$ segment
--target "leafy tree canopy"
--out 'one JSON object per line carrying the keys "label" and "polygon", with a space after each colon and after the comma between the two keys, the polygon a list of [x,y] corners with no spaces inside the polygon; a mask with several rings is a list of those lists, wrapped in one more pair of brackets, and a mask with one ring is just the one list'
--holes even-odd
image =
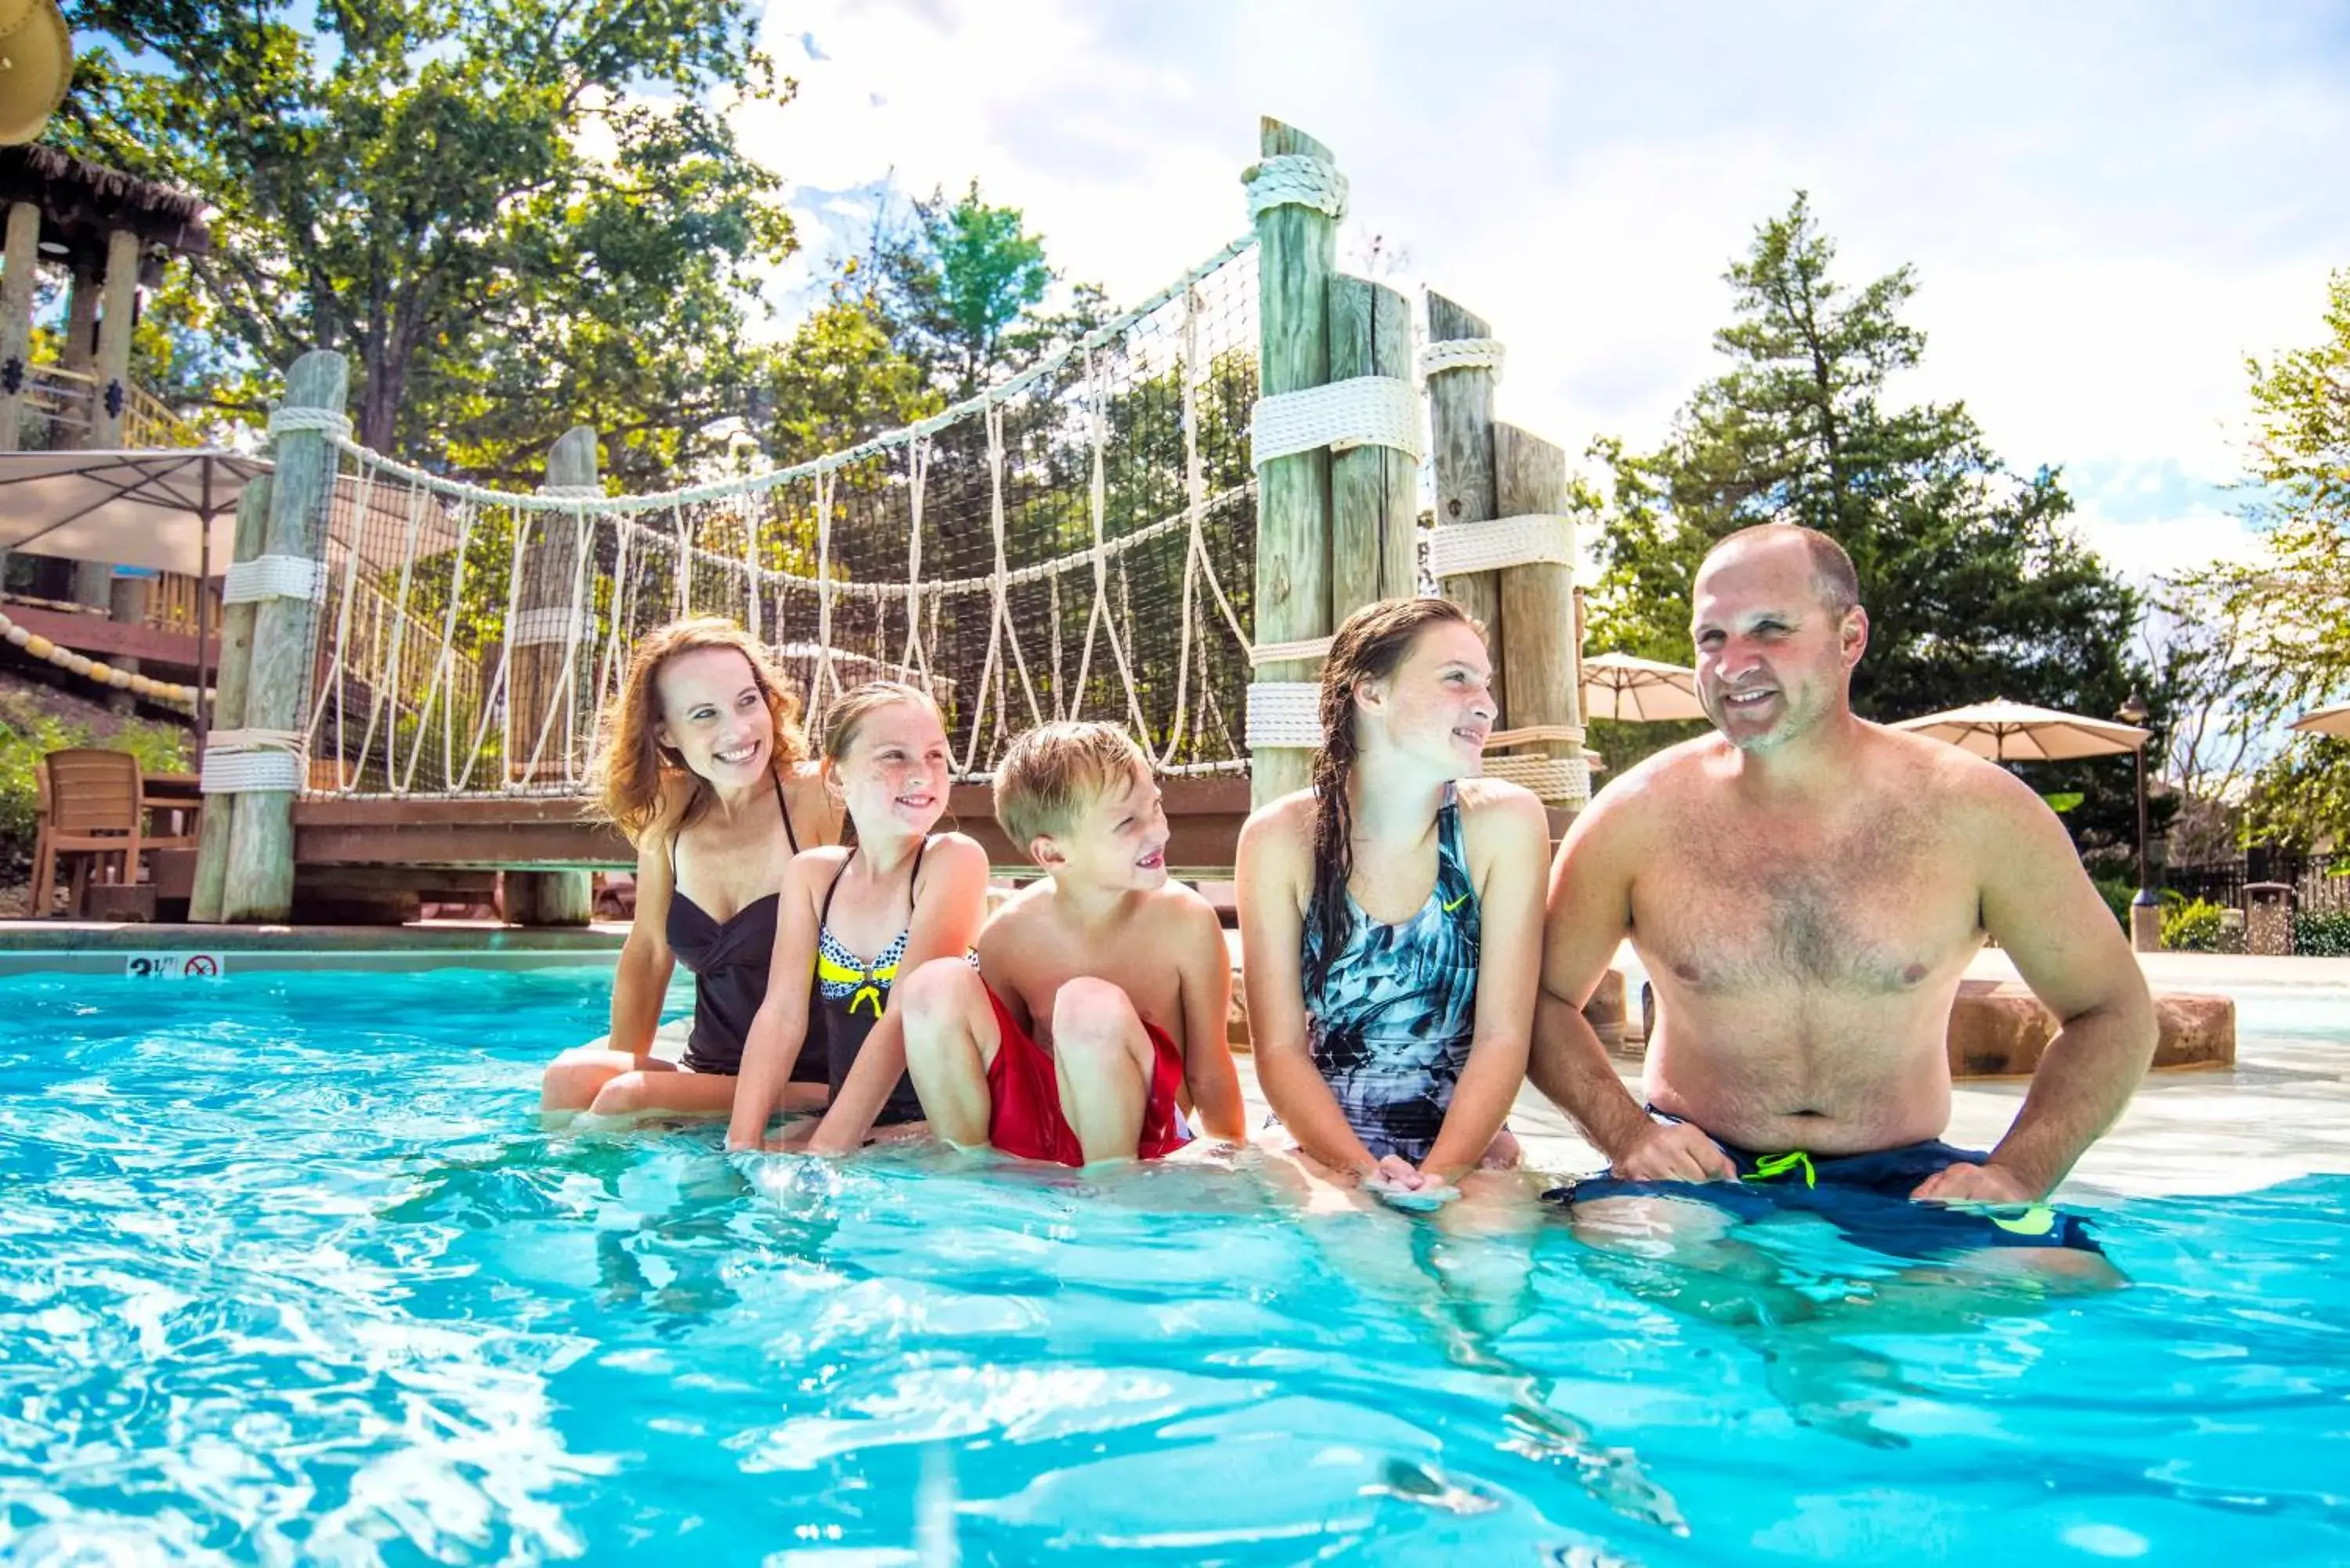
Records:
{"label": "leafy tree canopy", "polygon": [[[1728,273],[1737,318],[1714,337],[1729,368],[1697,390],[1657,452],[1635,454],[1605,441],[1593,449],[1610,473],[1612,495],[1601,507],[1601,575],[1592,604],[1593,645],[1686,662],[1695,568],[1714,542],[1748,524],[1776,521],[1809,524],[1835,537],[1853,555],[1872,626],[1871,645],[1854,679],[1856,711],[1888,722],[1996,696],[2095,715],[2111,714],[2145,674],[2128,654],[2137,597],[2072,535],[2069,499],[2053,468],[2017,475],[2003,465],[1961,403],[1897,406],[1887,394],[1889,379],[1919,364],[1925,337],[1899,317],[1917,286],[1907,265],[1854,290],[1834,276],[1835,248],[1800,192],[1785,213],[1764,223]],[[2066,818],[2085,843],[2126,841],[2135,815],[2126,763],[2035,769],[2031,781],[2044,791],[2084,790],[2087,804]]]}
{"label": "leafy tree canopy", "polygon": [[[2350,693],[2350,271],[2332,276],[2322,338],[2311,346],[2247,361],[2252,407],[2252,478],[2264,488],[2248,514],[2262,534],[2261,554],[2250,562],[2224,563],[2182,577],[2178,589],[2201,618],[2235,628],[2231,657],[2237,724],[2255,733],[2280,733],[2292,715]],[[2248,804],[2247,829],[2253,836],[2299,846],[2350,843],[2350,742],[2300,736],[2256,774]]]}
{"label": "leafy tree canopy", "polygon": [[353,414],[360,439],[379,449],[495,479],[531,480],[555,435],[581,421],[605,431],[607,466],[638,484],[669,476],[708,447],[712,422],[738,412],[754,377],[744,334],[756,270],[786,255],[793,239],[775,176],[744,157],[719,108],[727,97],[784,99],[793,90],[755,47],[756,8],[743,0],[638,0],[627,6],[582,6],[557,0],[338,0],[312,7],[274,0],[231,7],[167,0],[90,0],[68,7],[85,47],[55,140],[99,161],[202,193],[215,208],[213,255],[198,264],[192,310],[235,348],[234,366],[213,374],[214,396],[255,411],[288,361],[311,347],[354,356]]}

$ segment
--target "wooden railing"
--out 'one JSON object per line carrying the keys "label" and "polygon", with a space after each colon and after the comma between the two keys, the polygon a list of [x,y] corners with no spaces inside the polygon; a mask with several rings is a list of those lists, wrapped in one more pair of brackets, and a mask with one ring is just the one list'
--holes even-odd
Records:
{"label": "wooden railing", "polygon": [[[25,367],[18,434],[20,451],[60,451],[87,448],[96,426],[95,415],[102,387],[96,375],[50,363]],[[186,449],[205,445],[203,433],[143,388],[130,386],[123,415],[121,445],[133,450]]]}

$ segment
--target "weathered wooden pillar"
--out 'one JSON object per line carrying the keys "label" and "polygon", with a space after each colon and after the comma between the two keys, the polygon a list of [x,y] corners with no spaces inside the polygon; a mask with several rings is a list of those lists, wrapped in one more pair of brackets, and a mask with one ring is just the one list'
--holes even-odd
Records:
{"label": "weathered wooden pillar", "polygon": [[[233,732],[245,728],[256,606],[252,600],[226,604],[223,612],[215,699],[211,710],[208,733]],[[202,816],[198,854],[189,919],[201,924],[220,921],[223,914],[235,794],[221,794],[213,797]],[[273,479],[262,473],[252,480],[239,498],[232,562],[243,565],[265,553]]]}
{"label": "weathered wooden pillar", "polygon": [[[510,781],[546,782],[562,778],[573,738],[563,710],[577,682],[570,657],[583,639],[577,635],[579,544],[576,516],[567,510],[525,513],[524,537],[529,541],[522,576],[517,624],[510,629],[510,682],[515,753],[505,762]],[[592,878],[587,871],[509,871],[504,877],[505,918],[515,923],[538,926],[585,926],[592,918]],[[550,450],[543,494],[587,497],[599,494],[598,433],[584,424],[567,431]],[[547,747],[535,768],[529,761],[544,730]]]}
{"label": "weathered wooden pillar", "polygon": [[[116,450],[124,446],[124,426],[130,394],[130,363],[138,290],[139,244],[136,234],[117,229],[108,234],[106,267],[95,372],[99,384],[92,411],[90,450]],[[84,563],[82,602],[107,606],[113,622],[132,625],[144,623],[149,599],[149,583],[141,577],[116,577],[112,564]],[[109,705],[127,712],[134,703],[129,691],[115,691],[108,697]],[[127,658],[114,660],[116,667],[137,673],[140,661]]]}
{"label": "weathered wooden pillar", "polygon": [[[1329,151],[1314,139],[1268,117],[1260,124],[1263,161],[1247,173],[1258,240],[1260,287],[1260,396],[1268,399],[1322,386],[1330,379],[1330,283],[1335,271],[1336,218],[1343,200],[1315,200],[1315,190],[1342,189]],[[1326,639],[1335,629],[1331,617],[1331,454],[1325,445],[1258,463],[1258,520],[1253,638],[1260,649]],[[1319,655],[1264,661],[1254,669],[1249,721],[1253,804],[1258,805],[1306,786],[1309,778],[1313,704],[1301,687],[1318,679]]]}
{"label": "weathered wooden pillar", "polygon": [[275,481],[270,493],[265,550],[255,563],[274,584],[255,611],[244,719],[254,750],[244,754],[251,772],[234,798],[234,816],[222,916],[228,921],[282,921],[291,910],[294,877],[292,804],[304,782],[303,701],[314,658],[319,608],[316,596],[326,545],[325,521],[338,468],[337,453],[317,421],[343,419],[348,364],[338,352],[316,350],[303,355],[289,370],[284,404],[272,421]]}
{"label": "weathered wooden pillar", "polygon": [[37,267],[41,212],[35,203],[21,201],[10,203],[5,219],[4,255],[0,255],[0,452],[19,451]]}
{"label": "weathered wooden pillar", "polygon": [[[1407,452],[1380,443],[1366,443],[1331,454],[1331,622],[1334,627],[1366,604],[1418,592],[1417,463]],[[1376,283],[1340,275],[1330,285],[1330,379],[1334,381],[1375,375],[1408,382],[1413,371],[1410,303],[1400,292]]]}
{"label": "weathered wooden pillar", "polygon": [[1582,763],[1579,661],[1575,647],[1578,618],[1574,576],[1571,525],[1564,522],[1571,493],[1564,449],[1506,423],[1494,424],[1495,506],[1504,518],[1557,519],[1551,537],[1564,541],[1563,559],[1525,560],[1498,569],[1503,635],[1495,649],[1508,695],[1505,728],[1575,732],[1571,736],[1554,733],[1523,742],[1527,754],[1566,764],[1562,768],[1535,768],[1524,779],[1552,810],[1572,816],[1588,801],[1588,775]]}
{"label": "weathered wooden pillar", "polygon": [[[1498,354],[1478,354],[1452,361],[1440,346],[1447,343],[1492,344],[1489,324],[1432,290],[1428,296],[1430,365],[1428,381],[1431,410],[1436,527],[1488,521],[1496,516],[1492,400]],[[1490,646],[1498,651],[1506,635],[1498,575],[1490,569],[1439,577],[1439,590],[1484,623]],[[1507,671],[1497,664],[1495,697],[1504,714],[1509,713]]]}

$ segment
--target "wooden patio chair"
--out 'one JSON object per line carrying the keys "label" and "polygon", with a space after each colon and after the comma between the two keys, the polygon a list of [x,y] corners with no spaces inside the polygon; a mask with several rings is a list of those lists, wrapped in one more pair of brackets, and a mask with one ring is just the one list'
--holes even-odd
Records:
{"label": "wooden patio chair", "polygon": [[137,882],[141,850],[148,846],[143,830],[143,790],[139,762],[128,753],[99,749],[63,749],[47,753],[42,760],[49,803],[47,836],[37,847],[33,909],[38,915],[47,913],[57,857],[77,855],[69,911],[77,919],[83,909],[85,889],[94,868],[104,877],[119,864],[123,883]]}

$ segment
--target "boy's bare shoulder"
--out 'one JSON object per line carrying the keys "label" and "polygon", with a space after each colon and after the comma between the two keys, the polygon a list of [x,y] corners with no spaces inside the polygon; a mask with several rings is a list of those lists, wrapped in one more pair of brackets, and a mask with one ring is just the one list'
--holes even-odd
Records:
{"label": "boy's bare shoulder", "polygon": [[1221,944],[1222,926],[1214,906],[1201,894],[1186,883],[1171,880],[1162,888],[1151,894],[1141,918],[1158,929],[1195,938],[1212,930]]}

